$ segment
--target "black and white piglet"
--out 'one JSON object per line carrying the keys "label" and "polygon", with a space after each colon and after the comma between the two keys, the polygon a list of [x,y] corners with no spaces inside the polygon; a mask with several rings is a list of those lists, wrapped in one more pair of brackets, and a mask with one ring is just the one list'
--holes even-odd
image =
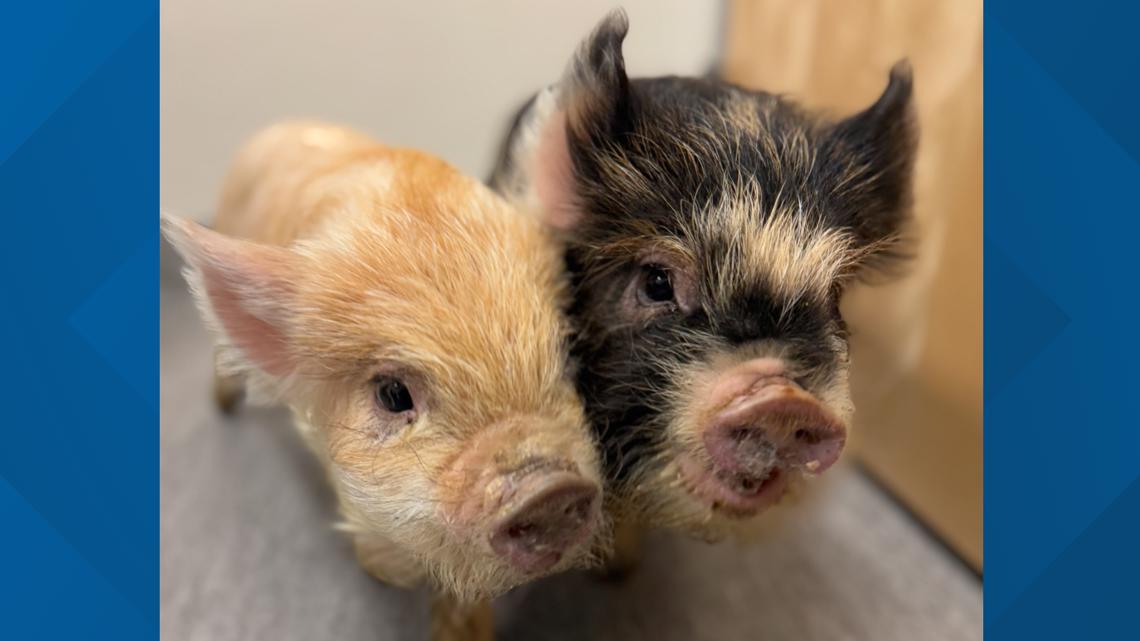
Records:
{"label": "black and white piglet", "polygon": [[602,445],[610,489],[608,507],[619,523],[675,527],[708,539],[746,532],[756,517],[809,477],[823,473],[837,460],[847,440],[853,408],[848,387],[848,338],[838,303],[851,281],[888,266],[904,254],[900,241],[910,221],[911,177],[917,138],[909,65],[895,64],[883,95],[865,111],[837,121],[811,112],[780,95],[743,89],[715,79],[668,77],[630,80],[626,74],[621,46],[629,25],[624,12],[609,14],[581,45],[560,82],[536,95],[516,118],[490,182],[497,190],[540,214],[567,239],[566,260],[574,284],[578,385]]}

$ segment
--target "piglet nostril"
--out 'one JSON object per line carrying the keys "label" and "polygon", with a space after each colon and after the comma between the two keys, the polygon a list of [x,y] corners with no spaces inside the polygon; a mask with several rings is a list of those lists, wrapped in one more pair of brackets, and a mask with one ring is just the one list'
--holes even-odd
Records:
{"label": "piglet nostril", "polygon": [[713,463],[721,473],[735,479],[750,477],[760,478],[776,467],[801,468],[812,473],[821,473],[836,462],[844,446],[846,435],[846,428],[819,404],[817,399],[798,386],[784,379],[776,379],[769,384],[755,385],[741,397],[730,401],[704,434],[704,443]]}
{"label": "piglet nostril", "polygon": [[814,431],[801,428],[796,430],[794,434],[794,439],[799,442],[804,443],[809,445],[819,443],[823,438],[819,432]]}
{"label": "piglet nostril", "polygon": [[596,484],[569,472],[531,474],[524,484],[517,495],[522,497],[492,531],[490,541],[492,549],[517,569],[528,574],[544,572],[555,565],[569,552],[588,538],[597,518],[600,491]]}
{"label": "piglet nostril", "polygon": [[750,475],[762,475],[777,462],[777,446],[763,427],[750,425],[710,431],[705,437],[706,449],[720,468],[729,472]]}
{"label": "piglet nostril", "polygon": [[507,537],[514,540],[518,540],[528,538],[532,536],[536,529],[536,525],[529,523],[519,523],[508,526],[507,533]]}
{"label": "piglet nostril", "polygon": [[[811,473],[821,473],[837,461],[845,445],[845,436],[844,432],[832,429],[822,428],[815,430],[797,430],[795,442],[789,446],[784,454],[791,464],[801,466]],[[804,438],[799,436],[799,432],[805,432]]]}
{"label": "piglet nostril", "polygon": [[564,516],[571,521],[577,523],[584,522],[588,517],[591,509],[594,503],[594,494],[587,496],[583,496],[579,499],[567,505],[563,512]]}

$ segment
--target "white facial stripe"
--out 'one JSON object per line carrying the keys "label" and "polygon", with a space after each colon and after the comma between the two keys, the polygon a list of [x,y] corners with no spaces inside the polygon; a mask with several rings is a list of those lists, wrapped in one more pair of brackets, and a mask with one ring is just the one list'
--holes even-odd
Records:
{"label": "white facial stripe", "polygon": [[711,238],[728,242],[728,262],[721,270],[713,292],[718,300],[728,300],[738,291],[752,283],[764,283],[774,294],[790,304],[802,299],[823,300],[835,282],[843,278],[860,256],[853,237],[848,230],[824,227],[804,212],[800,202],[782,202],[778,196],[766,212],[757,186],[726,187],[724,204],[694,218],[690,242],[699,246]]}

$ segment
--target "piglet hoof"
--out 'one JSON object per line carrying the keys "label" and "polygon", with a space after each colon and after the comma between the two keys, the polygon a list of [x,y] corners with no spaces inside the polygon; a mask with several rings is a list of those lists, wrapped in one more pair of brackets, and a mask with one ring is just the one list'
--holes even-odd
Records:
{"label": "piglet hoof", "polygon": [[592,571],[592,574],[596,580],[604,583],[617,584],[626,582],[636,571],[640,563],[637,559],[619,561],[615,560],[608,561],[605,565],[598,569]]}
{"label": "piglet hoof", "polygon": [[218,410],[229,417],[236,413],[244,396],[244,387],[240,379],[221,375],[215,374],[213,385],[213,395],[215,404]]}
{"label": "piglet hoof", "polygon": [[596,579],[607,583],[618,583],[626,581],[639,567],[641,558],[642,532],[638,526],[626,523],[618,523],[614,529],[614,540],[613,551],[603,566],[593,572]]}
{"label": "piglet hoof", "polygon": [[463,603],[450,596],[444,595],[435,595],[431,605],[429,627],[429,641],[493,641],[494,634],[493,615],[489,601],[481,601],[473,603]]}

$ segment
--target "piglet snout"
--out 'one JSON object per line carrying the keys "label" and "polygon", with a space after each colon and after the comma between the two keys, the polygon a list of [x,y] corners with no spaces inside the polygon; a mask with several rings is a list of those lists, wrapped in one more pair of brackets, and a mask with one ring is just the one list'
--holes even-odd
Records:
{"label": "piglet snout", "polygon": [[556,565],[564,556],[589,538],[597,522],[600,508],[600,489],[597,484],[569,471],[533,472],[523,479],[510,508],[492,527],[490,542],[492,550],[521,572],[528,574],[541,573]]}
{"label": "piglet snout", "polygon": [[766,376],[755,380],[730,401],[712,420],[703,437],[706,448],[717,469],[741,479],[763,480],[771,471],[782,468],[799,468],[811,474],[822,473],[837,461],[845,444],[846,432],[844,425],[822,406],[815,397],[793,382],[779,376]]}

